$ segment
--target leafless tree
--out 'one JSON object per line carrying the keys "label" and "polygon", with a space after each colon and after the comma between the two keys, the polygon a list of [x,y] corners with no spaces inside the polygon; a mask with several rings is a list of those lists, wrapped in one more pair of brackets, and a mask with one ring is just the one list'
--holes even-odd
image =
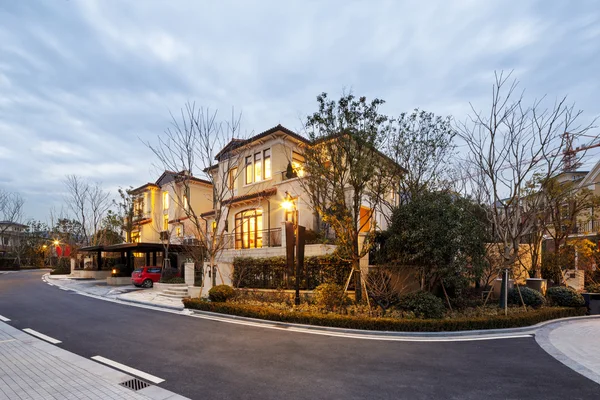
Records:
{"label": "leafless tree", "polygon": [[6,222],[10,223],[0,226],[0,234],[9,228],[11,223],[21,223],[23,216],[23,212],[24,200],[20,194],[15,192],[10,192],[0,188],[0,221]]}
{"label": "leafless tree", "polygon": [[379,266],[375,267],[370,267],[366,281],[366,285],[368,289],[368,294],[373,301],[380,307],[384,316],[389,308],[398,302],[401,294],[407,290],[410,277],[410,272],[402,266]]}
{"label": "leafless tree", "polygon": [[100,241],[102,238],[95,234],[101,230],[102,221],[113,203],[109,193],[103,189],[99,183],[90,183],[81,177],[74,175],[68,175],[65,180],[65,184],[67,189],[67,194],[65,200],[68,208],[72,213],[76,221],[80,223],[82,232],[82,242],[85,244],[97,244],[91,242]]}
{"label": "leafless tree", "polygon": [[[519,255],[519,246],[525,235],[530,234],[535,227],[536,217],[543,206],[542,196],[536,195],[540,189],[538,183],[549,179],[563,168],[561,156],[568,146],[566,131],[574,139],[580,138],[591,128],[592,124],[580,125],[578,120],[582,112],[575,109],[574,105],[567,103],[566,97],[557,100],[547,109],[545,105],[546,99],[535,100],[531,105],[526,105],[523,94],[516,91],[519,84],[515,81],[509,82],[510,75],[500,72],[495,75],[490,109],[486,112],[478,111],[472,106],[472,116],[465,122],[458,125],[459,134],[469,148],[468,160],[472,174],[471,184],[483,203],[488,205],[488,215],[502,260],[501,268],[511,268]],[[583,152],[577,155],[583,157]]]}
{"label": "leafless tree", "polygon": [[[216,266],[219,273],[217,262],[222,251],[229,246],[228,232],[232,227],[228,226],[230,208],[228,200],[232,198],[234,193],[231,183],[238,179],[244,169],[242,163],[244,155],[240,126],[241,114],[237,115],[232,111],[230,119],[226,121],[218,121],[218,112],[197,106],[193,103],[187,103],[181,111],[178,119],[172,115],[172,127],[166,130],[164,134],[157,137],[157,144],[145,143],[156,156],[160,167],[167,170],[182,172],[176,175],[176,183],[183,189],[174,191],[173,200],[184,213],[195,236],[204,248],[205,252],[191,252],[192,257],[195,253],[207,258],[210,266]],[[212,184],[212,198],[213,206],[212,215],[206,216],[207,210],[199,209],[190,197],[195,174],[200,174]],[[215,222],[209,226],[208,219]],[[202,258],[195,262],[204,262]]]}

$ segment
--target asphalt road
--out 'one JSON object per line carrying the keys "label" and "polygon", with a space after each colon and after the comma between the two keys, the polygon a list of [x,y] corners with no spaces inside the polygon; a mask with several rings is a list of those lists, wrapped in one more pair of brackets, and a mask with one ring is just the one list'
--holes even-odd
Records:
{"label": "asphalt road", "polygon": [[102,356],[165,379],[159,386],[194,399],[475,399],[600,399],[600,386],[564,366],[539,348],[533,338],[508,339],[484,341],[427,343],[419,342],[390,342],[332,337],[238,325],[161,312],[94,299],[58,289],[41,282],[42,271],[23,271],[0,275],[0,314],[11,319],[10,324],[20,329],[30,328],[62,341],[58,346],[85,357]]}

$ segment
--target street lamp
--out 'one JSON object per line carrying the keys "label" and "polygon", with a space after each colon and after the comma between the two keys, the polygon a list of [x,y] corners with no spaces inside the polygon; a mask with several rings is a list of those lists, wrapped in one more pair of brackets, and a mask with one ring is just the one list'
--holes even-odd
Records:
{"label": "street lamp", "polygon": [[57,246],[60,244],[59,240],[57,239],[56,238],[53,242],[54,245]]}
{"label": "street lamp", "polygon": [[[305,231],[305,226],[297,226],[297,219],[294,214],[291,221],[285,221],[286,229],[286,257],[288,268],[294,268],[295,274],[295,304],[300,305],[300,271],[303,267],[304,261]],[[280,206],[287,211],[296,211],[296,206],[290,194],[286,190],[284,200]],[[296,261],[294,266],[294,253],[296,254],[295,261]]]}

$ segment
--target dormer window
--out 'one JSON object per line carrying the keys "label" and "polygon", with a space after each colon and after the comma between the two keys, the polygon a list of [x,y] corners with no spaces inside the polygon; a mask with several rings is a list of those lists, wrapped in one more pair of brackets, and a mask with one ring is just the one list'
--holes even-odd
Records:
{"label": "dormer window", "polygon": [[263,180],[271,179],[272,175],[271,160],[271,149],[267,149],[259,152],[255,152],[252,156],[247,156],[245,159],[245,184],[249,184],[262,181]]}

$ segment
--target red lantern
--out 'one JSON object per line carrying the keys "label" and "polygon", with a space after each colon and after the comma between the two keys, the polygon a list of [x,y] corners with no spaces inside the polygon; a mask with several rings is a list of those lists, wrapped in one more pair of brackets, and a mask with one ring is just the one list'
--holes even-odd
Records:
{"label": "red lantern", "polygon": [[61,257],[62,255],[62,250],[60,246],[56,246],[56,253],[58,257]]}

